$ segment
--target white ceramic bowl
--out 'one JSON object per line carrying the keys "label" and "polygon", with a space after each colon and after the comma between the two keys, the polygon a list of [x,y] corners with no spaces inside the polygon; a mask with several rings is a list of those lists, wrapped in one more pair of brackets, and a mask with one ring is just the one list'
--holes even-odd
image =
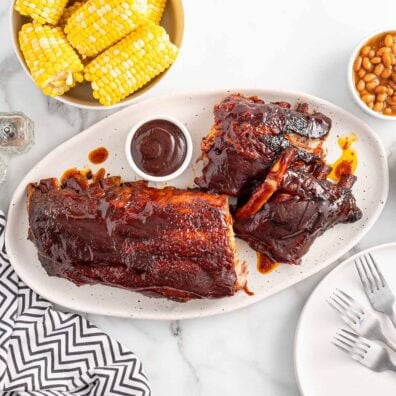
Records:
{"label": "white ceramic bowl", "polygon": [[[145,180],[156,182],[166,182],[176,178],[182,174],[188,167],[191,161],[193,149],[193,145],[190,133],[184,124],[175,118],[167,115],[154,115],[143,119],[132,127],[127,137],[125,144],[125,152],[128,163],[135,173]],[[154,121],[155,120],[164,120],[174,124],[182,131],[186,141],[186,154],[182,165],[174,172],[168,175],[162,176],[154,176],[146,173],[136,165],[131,152],[131,146],[132,140],[136,132],[141,126],[150,121]]]}
{"label": "white ceramic bowl", "polygon": [[396,30],[392,29],[386,30],[379,30],[374,32],[367,36],[362,40],[359,43],[355,48],[352,54],[348,63],[347,78],[348,82],[348,86],[351,93],[356,102],[364,111],[370,115],[379,119],[390,121],[396,121],[396,115],[385,115],[381,113],[375,111],[369,108],[362,100],[359,95],[354,83],[353,68],[354,62],[358,54],[363,46],[372,38],[377,35],[384,34],[389,32],[396,33]]}
{"label": "white ceramic bowl", "polygon": [[[165,76],[172,67],[172,66],[138,90],[117,104],[110,106],[102,106],[92,95],[92,90],[90,84],[86,82],[79,84],[75,87],[61,96],[54,98],[66,104],[85,109],[104,110],[119,108],[133,103],[147,93]],[[184,16],[182,0],[167,0],[166,6],[161,24],[169,34],[171,40],[177,47],[181,48],[184,30]],[[30,21],[30,19],[19,14],[14,8],[15,0],[11,2],[10,16],[11,38],[13,47],[16,55],[23,69],[31,79],[31,75],[20,49],[18,39],[18,33],[22,25]]]}

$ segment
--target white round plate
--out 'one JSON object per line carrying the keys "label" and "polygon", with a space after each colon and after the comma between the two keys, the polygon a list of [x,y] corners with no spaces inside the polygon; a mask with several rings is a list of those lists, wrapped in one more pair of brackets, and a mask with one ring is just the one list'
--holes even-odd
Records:
{"label": "white round plate", "polygon": [[[345,261],[328,274],[316,288],[308,300],[302,312],[296,332],[295,345],[295,370],[301,394],[305,396],[350,396],[354,395],[365,396],[390,396],[396,394],[396,377],[395,372],[387,372],[377,373],[372,371],[353,360],[342,351],[335,347],[331,342],[337,330],[341,328],[348,328],[343,322],[336,311],[330,307],[326,301],[333,291],[338,288],[349,294],[367,308],[367,310],[378,316],[381,315],[373,311],[363,289],[353,262],[355,257],[361,254],[361,252]],[[396,296],[396,242],[375,247],[367,250],[371,252],[393,292]],[[385,329],[391,334],[396,334],[385,317]]]}
{"label": "white round plate", "polygon": [[234,91],[249,95],[257,95],[268,101],[287,100],[294,104],[299,101],[307,102],[312,110],[322,111],[333,119],[333,127],[326,143],[329,162],[334,161],[340,154],[336,137],[354,132],[359,138],[355,145],[360,159],[356,174],[358,179],[353,189],[359,206],[363,212],[363,217],[358,223],[338,225],[317,239],[300,266],[283,265],[269,275],[262,275],[256,271],[256,254],[242,240],[237,243],[239,258],[249,264],[248,286],[255,294],[251,297],[241,291],[232,297],[214,300],[199,300],[181,303],[147,297],[130,291],[99,285],[78,287],[66,280],[48,276],[38,261],[35,246],[27,240],[28,224],[25,195],[27,183],[50,177],[59,177],[69,167],[89,167],[94,171],[99,168],[90,164],[87,158],[89,151],[99,146],[105,146],[110,152],[109,158],[103,165],[110,174],[119,175],[126,181],[138,178],[128,165],[124,150],[125,139],[133,124],[153,114],[167,114],[180,120],[187,126],[191,134],[194,148],[191,164],[187,171],[171,183],[178,187],[194,187],[193,177],[200,174],[202,163],[195,163],[200,155],[200,141],[208,132],[213,122],[213,108],[229,91],[196,92],[158,97],[127,108],[103,120],[64,143],[51,152],[28,173],[16,190],[10,205],[6,241],[9,257],[20,277],[33,289],[44,297],[69,308],[93,313],[136,318],[169,319],[200,317],[234,310],[251,304],[288,287],[315,273],[325,267],[345,253],[364,236],[377,219],[386,201],[388,190],[388,168],[384,149],[377,136],[366,124],[340,108],[321,99],[304,94],[284,91],[239,89]]}

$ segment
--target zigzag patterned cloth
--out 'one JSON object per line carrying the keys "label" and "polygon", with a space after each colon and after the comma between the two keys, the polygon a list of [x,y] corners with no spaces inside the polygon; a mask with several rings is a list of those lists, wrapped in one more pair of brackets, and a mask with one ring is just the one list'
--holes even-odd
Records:
{"label": "zigzag patterned cloth", "polygon": [[116,395],[133,396],[149,396],[151,393],[147,378],[143,371],[142,365],[138,357],[77,314],[67,313],[54,310],[51,304],[42,298],[25,285],[16,275],[7,257],[4,242],[5,216],[0,212],[0,395],[7,396],[108,396]]}

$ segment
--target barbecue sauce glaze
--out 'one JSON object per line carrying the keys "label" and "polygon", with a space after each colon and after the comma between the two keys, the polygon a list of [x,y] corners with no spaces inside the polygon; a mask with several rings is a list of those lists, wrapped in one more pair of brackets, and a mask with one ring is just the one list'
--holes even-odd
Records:
{"label": "barbecue sauce glaze", "polygon": [[182,164],[185,158],[187,150],[187,144],[183,133],[179,127],[169,121],[158,119],[143,124],[135,133],[131,143],[131,153],[137,167],[146,173],[152,176],[165,176],[174,173]]}

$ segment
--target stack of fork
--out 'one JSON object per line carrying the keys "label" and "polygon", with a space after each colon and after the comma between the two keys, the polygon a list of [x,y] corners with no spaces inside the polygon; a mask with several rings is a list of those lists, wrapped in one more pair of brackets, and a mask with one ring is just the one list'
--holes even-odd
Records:
{"label": "stack of fork", "polygon": [[[335,336],[333,344],[351,356],[354,360],[375,371],[391,370],[396,371],[396,342],[392,340],[385,334],[382,322],[354,299],[342,290],[337,289],[330,298],[328,302],[341,316],[343,320],[353,331],[342,329]],[[359,257],[354,262],[365,292],[372,307],[377,311],[386,315],[392,323],[396,334],[396,309],[395,298],[372,255],[368,253]]]}

